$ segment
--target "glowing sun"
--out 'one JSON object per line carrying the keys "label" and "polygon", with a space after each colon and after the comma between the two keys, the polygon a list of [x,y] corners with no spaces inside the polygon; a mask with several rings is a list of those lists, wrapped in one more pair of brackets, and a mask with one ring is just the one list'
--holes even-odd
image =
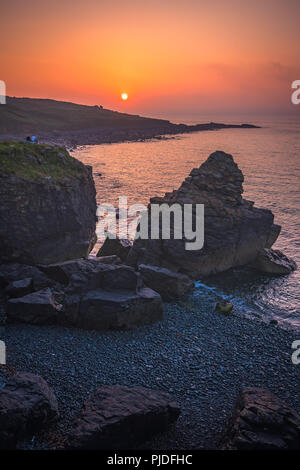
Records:
{"label": "glowing sun", "polygon": [[122,93],[121,96],[122,100],[126,101],[128,98],[128,94],[126,93]]}

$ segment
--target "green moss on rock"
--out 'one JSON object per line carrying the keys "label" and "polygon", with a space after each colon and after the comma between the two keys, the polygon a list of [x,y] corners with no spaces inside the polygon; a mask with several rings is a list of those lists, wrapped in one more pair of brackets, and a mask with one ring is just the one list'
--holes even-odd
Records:
{"label": "green moss on rock", "polygon": [[14,174],[19,177],[33,181],[42,179],[46,177],[50,177],[56,180],[62,179],[68,177],[76,177],[82,174],[84,167],[82,163],[69,155],[65,148],[56,146],[52,146],[44,144],[36,144],[21,142],[0,142],[0,174]]}

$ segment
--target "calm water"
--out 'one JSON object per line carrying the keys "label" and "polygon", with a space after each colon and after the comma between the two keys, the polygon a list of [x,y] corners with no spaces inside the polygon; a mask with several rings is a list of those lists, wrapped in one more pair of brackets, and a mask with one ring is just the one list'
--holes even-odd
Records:
{"label": "calm water", "polygon": [[[261,206],[271,209],[275,216],[275,223],[282,225],[281,234],[275,246],[283,251],[300,265],[300,241],[299,237],[300,219],[300,120],[293,119],[247,120],[265,126],[261,129],[232,129],[217,131],[210,131],[180,136],[166,140],[91,146],[76,149],[72,154],[85,163],[93,166],[98,201],[117,204],[119,195],[126,195],[130,203],[148,203],[149,197],[163,194],[167,191],[177,188],[193,167],[198,167],[214,150],[222,150],[232,154],[245,176],[244,197],[254,201],[257,207]],[[266,318],[275,318],[284,325],[300,328],[300,295],[299,290],[300,270],[288,276],[274,277],[254,274],[246,269],[237,269],[205,281],[204,285],[200,282],[198,289],[205,290],[216,295],[225,295],[230,298],[245,311],[258,313]],[[248,122],[245,118],[222,120],[218,118],[219,122]],[[211,119],[197,117],[197,122],[206,122]]]}

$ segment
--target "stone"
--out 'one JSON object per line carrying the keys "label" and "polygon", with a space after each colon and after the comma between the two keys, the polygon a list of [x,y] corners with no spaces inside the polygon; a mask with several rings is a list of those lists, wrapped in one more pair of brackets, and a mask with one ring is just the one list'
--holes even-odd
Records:
{"label": "stone", "polygon": [[33,289],[37,291],[49,287],[53,287],[56,283],[35,266],[31,266],[17,263],[12,263],[10,264],[0,264],[0,286],[5,287],[10,283],[22,280],[26,278],[32,278],[33,282]]}
{"label": "stone", "polygon": [[119,264],[108,264],[99,259],[81,259],[46,265],[38,265],[37,271],[55,284],[56,288],[37,291],[17,298],[11,298],[7,303],[7,320],[35,324],[57,324],[97,330],[120,329],[126,329],[160,320],[162,316],[162,301],[160,295],[152,290],[144,287],[140,273],[130,266]]}
{"label": "stone", "polygon": [[122,261],[125,261],[130,250],[132,245],[129,240],[119,239],[117,236],[116,239],[115,239],[107,237],[98,252],[96,256],[98,257],[115,255],[119,257]]}
{"label": "stone", "polygon": [[37,324],[41,325],[46,324],[52,324],[57,322],[57,318],[59,313],[59,309],[49,288],[44,290],[38,291],[19,298],[11,299],[7,302],[7,316],[8,320],[20,321],[24,323]]}
{"label": "stone", "polygon": [[117,266],[110,266],[110,269],[106,269],[103,274],[103,279],[101,285],[102,289],[113,290],[121,290],[126,289],[134,291],[138,291],[142,286],[142,281],[140,273],[137,272],[131,267],[123,265],[119,265]]}
{"label": "stone", "polygon": [[32,292],[33,290],[33,279],[31,278],[27,278],[17,281],[13,281],[6,287],[5,292],[10,298],[15,298],[24,296]]}
{"label": "stone", "polygon": [[101,289],[89,291],[80,300],[79,313],[77,309],[77,326],[85,329],[102,330],[119,330],[128,329],[145,324],[151,323],[162,319],[162,301],[159,294],[148,288],[143,288],[136,292],[128,290],[121,290],[109,291]]}
{"label": "stone", "polygon": [[17,262],[30,265],[43,264],[48,264],[87,256],[95,243],[96,213],[96,193],[91,169],[69,155],[67,151],[61,147],[26,144],[8,142],[1,145],[0,174],[0,263]]}
{"label": "stone", "polygon": [[216,310],[225,315],[227,315],[231,314],[233,309],[233,305],[231,302],[227,301],[219,301],[221,302],[217,302],[216,306]]}
{"label": "stone", "polygon": [[185,275],[180,273],[176,273],[168,269],[155,266],[141,264],[139,267],[139,271],[141,274],[144,284],[160,294],[163,299],[167,301],[180,297],[186,294],[193,287],[193,283],[189,277]]}
{"label": "stone", "polygon": [[136,267],[142,264],[152,265],[162,267],[186,274],[193,278],[199,279],[216,273],[225,271],[233,267],[241,266],[251,263],[257,256],[260,250],[273,244],[279,234],[280,227],[274,224],[274,216],[270,210],[255,207],[253,202],[242,198],[244,177],[231,155],[217,150],[198,168],[191,171],[190,175],[181,185],[178,189],[161,197],[150,198],[150,203],[172,205],[176,203],[183,207],[184,204],[191,204],[195,212],[195,204],[204,204],[204,247],[198,250],[186,250],[185,243],[186,239],[174,239],[174,222],[171,223],[171,239],[151,239],[150,233],[151,227],[151,209],[149,205],[148,218],[149,236],[146,240],[140,238],[136,239],[126,259],[126,263]]}
{"label": "stone", "polygon": [[281,226],[274,224],[273,225],[270,232],[269,237],[266,243],[265,248],[271,248],[277,239],[279,235],[281,230]]}
{"label": "stone", "polygon": [[29,373],[19,372],[8,379],[4,387],[0,389],[0,448],[5,449],[14,448],[19,440],[26,437],[30,437],[36,432],[44,428],[59,416],[58,407],[56,398],[53,392],[42,377]]}
{"label": "stone", "polygon": [[290,259],[279,250],[265,248],[260,250],[256,259],[251,265],[254,268],[260,271],[271,274],[289,274],[293,271],[297,269],[297,264],[291,259]]}
{"label": "stone", "polygon": [[59,263],[55,263],[46,265],[38,265],[38,268],[42,271],[49,277],[55,281],[63,284],[68,285],[70,281],[73,274],[84,273],[90,272],[94,270],[94,260],[76,259]]}
{"label": "stone", "polygon": [[74,422],[68,437],[67,446],[74,449],[120,449],[129,448],[150,438],[155,434],[167,430],[169,426],[176,421],[180,413],[180,408],[171,398],[169,394],[137,386],[133,387],[117,385],[103,385],[86,401],[79,416]]}
{"label": "stone", "polygon": [[129,289],[136,290],[141,284],[140,275],[132,267],[116,264],[111,265],[103,262],[101,258],[97,259],[82,259],[47,265],[39,265],[39,268],[45,272],[49,277],[58,282],[65,285],[69,285],[77,290],[92,290],[97,288],[118,289]]}
{"label": "stone", "polygon": [[233,414],[228,423],[220,442],[221,449],[248,450],[281,450],[300,449],[300,417],[298,413],[288,406],[277,397],[269,391],[261,388],[250,387],[242,390],[241,392]]}

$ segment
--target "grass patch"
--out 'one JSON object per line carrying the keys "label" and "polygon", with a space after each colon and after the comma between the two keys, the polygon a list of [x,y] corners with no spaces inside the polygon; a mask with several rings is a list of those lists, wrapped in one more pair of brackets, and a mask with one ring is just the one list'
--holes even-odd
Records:
{"label": "grass patch", "polygon": [[14,174],[19,177],[30,180],[39,180],[49,176],[56,180],[68,177],[77,177],[83,174],[84,165],[74,158],[69,155],[65,148],[56,146],[52,146],[44,144],[36,144],[21,142],[0,142],[0,174]]}

